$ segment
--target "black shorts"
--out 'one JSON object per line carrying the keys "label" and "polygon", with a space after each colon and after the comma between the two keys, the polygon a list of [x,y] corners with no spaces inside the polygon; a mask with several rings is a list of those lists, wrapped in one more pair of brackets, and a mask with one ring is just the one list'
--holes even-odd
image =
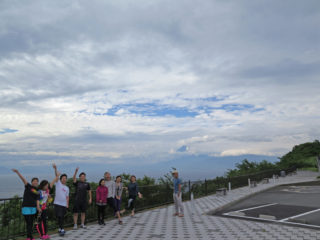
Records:
{"label": "black shorts", "polygon": [[64,217],[66,213],[67,209],[66,207],[60,205],[56,205],[56,203],[54,206],[56,217]]}
{"label": "black shorts", "polygon": [[77,200],[74,202],[73,213],[85,213],[87,209],[87,201],[77,201]]}

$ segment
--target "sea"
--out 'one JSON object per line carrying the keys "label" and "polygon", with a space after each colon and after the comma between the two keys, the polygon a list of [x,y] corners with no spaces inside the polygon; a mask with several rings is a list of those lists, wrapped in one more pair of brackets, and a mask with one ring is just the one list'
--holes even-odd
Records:
{"label": "sea", "polygon": [[[0,175],[0,199],[13,198],[11,197],[17,196],[22,197],[23,195],[24,189],[24,185],[20,178],[15,174],[12,174],[8,175]],[[36,176],[38,177],[40,181],[45,179],[49,181],[53,181],[54,176],[50,175],[44,175],[42,176]],[[25,176],[28,182],[31,182],[31,180],[33,176],[27,176],[29,175]],[[90,181],[97,181],[97,179],[87,179]]]}

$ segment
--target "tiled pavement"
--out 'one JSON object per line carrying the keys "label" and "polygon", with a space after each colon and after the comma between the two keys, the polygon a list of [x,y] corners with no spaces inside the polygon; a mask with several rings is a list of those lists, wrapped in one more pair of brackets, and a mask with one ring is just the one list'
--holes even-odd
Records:
{"label": "tiled pavement", "polygon": [[192,201],[184,202],[185,212],[185,217],[181,218],[172,216],[173,212],[173,206],[164,207],[143,212],[136,214],[135,218],[127,217],[123,218],[124,224],[120,226],[117,221],[113,220],[106,222],[106,226],[100,226],[96,224],[88,225],[87,229],[71,230],[62,238],[56,235],[52,236],[52,239],[57,240],[67,239],[76,240],[95,240],[115,238],[118,239],[239,239],[244,240],[251,239],[255,240],[264,239],[300,239],[320,240],[320,230],[315,230],[304,228],[288,226],[277,224],[234,219],[206,215],[207,212],[215,209],[256,192],[264,190],[276,185],[314,180],[318,173],[306,172],[298,172],[298,174],[277,180],[276,183],[260,184],[254,188],[250,188],[246,187],[233,190],[225,196],[219,196],[213,195]]}

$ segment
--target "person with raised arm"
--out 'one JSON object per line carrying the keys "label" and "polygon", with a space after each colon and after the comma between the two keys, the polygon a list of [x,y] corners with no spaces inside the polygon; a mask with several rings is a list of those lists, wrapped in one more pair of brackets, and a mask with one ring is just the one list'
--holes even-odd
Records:
{"label": "person with raised arm", "polygon": [[73,213],[74,213],[73,217],[74,221],[74,229],[77,229],[78,214],[81,213],[81,228],[86,228],[85,223],[85,219],[87,207],[87,192],[89,196],[89,204],[93,203],[92,202],[92,195],[90,185],[86,180],[86,174],[82,171],[79,175],[79,182],[76,177],[76,176],[78,172],[79,168],[77,167],[74,173],[73,178],[73,183],[75,187],[75,199]]}
{"label": "person with raised arm", "polygon": [[[68,208],[69,208],[69,188],[70,187],[66,186],[67,180],[67,175],[65,174],[61,174],[63,175],[60,175],[59,179],[56,184],[55,193],[54,205],[56,217],[57,217],[59,229],[58,231],[60,236],[64,236],[66,232],[65,233],[64,226],[64,218]],[[58,178],[59,174],[57,170],[57,166],[53,163],[53,167],[55,171],[55,176]]]}
{"label": "person with raised arm", "polygon": [[129,196],[127,209],[130,210],[131,210],[131,216],[132,218],[135,214],[135,202],[137,195],[140,198],[142,198],[142,194],[139,192],[139,188],[138,185],[136,181],[136,178],[133,174],[130,178],[130,184],[129,182],[127,189],[128,187]]}
{"label": "person with raised arm", "polygon": [[16,173],[22,181],[25,187],[23,196],[22,209],[22,213],[25,219],[26,224],[27,240],[34,240],[32,233],[33,233],[33,225],[35,217],[37,213],[37,209],[40,213],[41,211],[39,204],[39,194],[37,190],[38,185],[39,181],[36,177],[32,178],[31,183],[31,184],[25,179],[17,169],[12,169],[12,171]]}
{"label": "person with raised arm", "polygon": [[60,174],[59,172],[57,176],[55,176],[55,177],[50,184],[47,180],[42,180],[40,183],[38,190],[40,197],[39,203],[41,211],[41,212],[38,213],[38,217],[36,221],[37,223],[36,227],[41,239],[49,239],[50,237],[47,233],[48,230],[47,225],[47,206],[52,200],[50,193],[50,191],[55,183],[58,181]]}

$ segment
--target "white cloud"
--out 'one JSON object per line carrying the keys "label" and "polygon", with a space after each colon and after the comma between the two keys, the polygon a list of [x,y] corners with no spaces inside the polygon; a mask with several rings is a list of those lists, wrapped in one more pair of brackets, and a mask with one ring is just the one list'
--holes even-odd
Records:
{"label": "white cloud", "polygon": [[[318,1],[311,1],[307,4],[298,2],[263,2],[264,12],[258,11],[260,4],[247,1],[240,4],[235,2],[205,1],[196,4],[192,1],[179,2],[143,1],[133,5],[125,1],[106,3],[100,1],[84,2],[53,2],[47,5],[38,0],[31,3],[3,1],[0,6],[0,73],[0,128],[17,129],[18,132],[0,135],[0,152],[19,155],[44,153],[51,156],[80,158],[88,156],[114,158],[120,162],[123,156],[132,156],[151,161],[163,161],[182,146],[186,144],[188,154],[229,155],[249,154],[282,155],[294,145],[306,141],[312,141],[320,136],[318,107],[320,99],[318,92],[320,85],[319,35],[313,31],[319,28],[320,15],[315,11]],[[149,110],[159,115],[143,114],[138,104],[149,104]],[[182,115],[189,111],[197,114],[182,117],[177,115],[179,110]],[[118,106],[113,115],[107,115],[108,111]],[[73,159],[63,159],[67,162]]]}

